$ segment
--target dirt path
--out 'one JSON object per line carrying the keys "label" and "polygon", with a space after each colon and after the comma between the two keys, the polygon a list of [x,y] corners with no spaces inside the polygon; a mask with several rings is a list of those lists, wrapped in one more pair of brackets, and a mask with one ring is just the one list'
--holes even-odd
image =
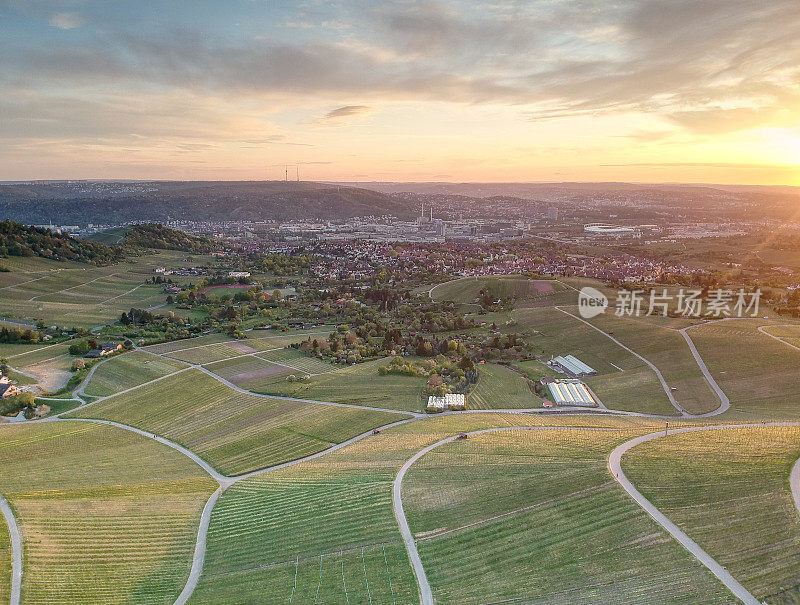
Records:
{"label": "dirt path", "polygon": [[[665,529],[703,565],[711,571],[739,600],[749,605],[759,605],[759,601],[732,576],[729,572],[645,498],[627,478],[621,468],[622,456],[631,449],[645,442],[665,436],[665,431],[659,431],[634,438],[616,447],[609,456],[608,465],[613,476],[640,507]],[[789,426],[800,426],[800,422],[787,422],[785,423],[756,423],[733,425],[717,425],[679,428],[670,430],[669,434],[699,431],[745,428],[755,428]],[[796,463],[792,473],[798,475],[796,479],[798,493],[793,489],[796,506],[800,495],[800,469]]]}

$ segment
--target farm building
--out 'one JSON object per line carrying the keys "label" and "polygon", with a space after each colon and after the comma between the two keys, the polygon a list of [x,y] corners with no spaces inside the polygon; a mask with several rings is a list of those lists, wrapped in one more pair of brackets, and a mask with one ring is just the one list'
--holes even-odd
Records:
{"label": "farm building", "polygon": [[10,397],[20,394],[21,390],[15,385],[10,381],[8,377],[0,375],[0,398],[4,399]]}
{"label": "farm building", "polygon": [[450,393],[440,397],[438,396],[429,396],[427,407],[427,411],[432,412],[440,412],[450,410],[464,410],[466,406],[465,394]]}
{"label": "farm building", "polygon": [[570,354],[570,355],[556,357],[550,361],[549,365],[553,368],[562,373],[574,378],[596,375],[597,371]]}
{"label": "farm building", "polygon": [[565,380],[557,380],[547,383],[547,387],[552,397],[553,401],[556,405],[583,406],[597,406],[598,404],[596,400],[585,384],[578,380],[574,379],[569,379]]}

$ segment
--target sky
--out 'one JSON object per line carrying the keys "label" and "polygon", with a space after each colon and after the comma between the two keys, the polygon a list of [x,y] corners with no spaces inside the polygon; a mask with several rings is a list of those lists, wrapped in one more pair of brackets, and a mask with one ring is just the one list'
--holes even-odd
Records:
{"label": "sky", "polygon": [[0,0],[0,180],[107,178],[112,179],[281,179],[286,170],[304,180],[501,182],[576,181],[686,182],[800,185],[800,2],[796,0],[435,0],[417,1],[149,0],[145,2]]}

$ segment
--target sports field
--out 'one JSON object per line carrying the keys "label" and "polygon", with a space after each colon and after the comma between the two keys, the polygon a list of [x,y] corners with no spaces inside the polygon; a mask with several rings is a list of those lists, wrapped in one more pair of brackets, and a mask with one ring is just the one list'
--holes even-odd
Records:
{"label": "sports field", "polygon": [[107,396],[161,377],[186,367],[183,363],[137,351],[131,351],[114,357],[102,362],[95,370],[85,389],[86,394],[93,396]]}
{"label": "sports field", "polygon": [[7,462],[0,477],[0,490],[12,505],[24,539],[23,603],[158,603],[173,602],[188,576],[200,513],[205,502],[218,485],[195,464],[174,450],[148,439],[114,427],[78,422],[62,422],[1,428],[0,453]]}
{"label": "sports field", "polygon": [[800,455],[800,427],[733,429],[677,434],[644,443],[630,450],[622,460],[623,469],[636,488],[731,573],[758,599],[772,603],[790,603],[800,601],[800,589],[797,578],[800,573],[800,521],[788,485],[789,471]]}
{"label": "sports field", "polygon": [[651,602],[656,594],[659,602],[728,602],[725,588],[631,501],[613,481],[605,465],[609,450],[633,434],[628,431],[567,430],[516,431],[481,435],[444,445],[418,460],[405,477],[402,500],[437,602],[474,603],[515,601],[560,603]]}
{"label": "sports field", "polygon": [[751,416],[756,413],[759,418],[796,418],[800,413],[800,396],[800,374],[796,371],[800,363],[800,351],[759,332],[758,327],[765,322],[757,320],[731,320],[702,325],[687,331],[716,381],[730,399],[732,408],[730,414],[738,413]]}
{"label": "sports field", "polygon": [[259,397],[240,393],[198,370],[191,369],[82,409],[73,414],[83,417],[114,420],[164,436],[189,448],[224,473],[236,474],[299,458],[324,449],[370,429],[402,419],[396,414]]}
{"label": "sports field", "polygon": [[674,415],[676,411],[669,401],[654,371],[643,362],[599,332],[555,308],[531,308],[515,310],[513,314],[518,323],[518,329],[531,331],[532,335],[528,339],[537,353],[545,357],[572,354],[599,372],[598,376],[588,377],[584,380],[607,407],[621,410]]}

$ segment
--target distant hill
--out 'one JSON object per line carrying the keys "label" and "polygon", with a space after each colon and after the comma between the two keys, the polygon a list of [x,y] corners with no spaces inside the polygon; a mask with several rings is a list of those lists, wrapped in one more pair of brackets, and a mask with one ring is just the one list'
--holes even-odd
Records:
{"label": "distant hill", "polygon": [[373,215],[411,216],[413,212],[391,195],[361,188],[332,184],[284,181],[133,182],[82,181],[0,185],[0,217],[31,224],[71,224],[83,226],[87,224],[117,224],[131,221],[164,222],[170,220],[218,221],[227,220],[271,220],[282,221],[304,219],[331,220]]}
{"label": "distant hill", "polygon": [[100,243],[91,242],[74,238],[68,235],[55,233],[47,229],[23,225],[12,221],[0,221],[0,257],[16,256],[21,257],[31,257],[36,256],[61,261],[67,260],[101,265],[116,262],[122,259],[124,255],[120,248],[113,248]]}
{"label": "distant hill", "polygon": [[145,248],[183,251],[197,254],[210,253],[218,246],[211,239],[187,234],[181,231],[171,229],[158,224],[147,224],[145,225],[137,225],[128,230],[122,241],[123,246]]}

